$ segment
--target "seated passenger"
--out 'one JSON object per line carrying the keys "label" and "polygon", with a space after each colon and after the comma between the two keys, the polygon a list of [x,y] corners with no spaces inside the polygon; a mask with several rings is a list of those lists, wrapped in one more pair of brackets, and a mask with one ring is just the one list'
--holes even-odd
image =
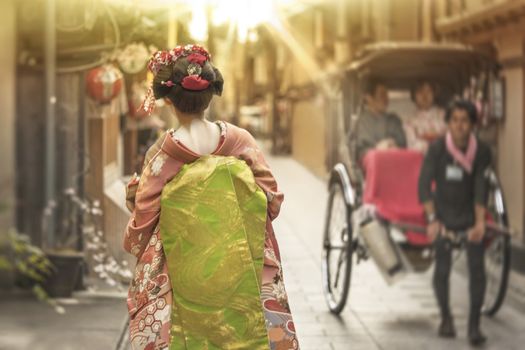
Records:
{"label": "seated passenger", "polygon": [[351,140],[351,149],[356,160],[361,164],[364,156],[369,149],[385,149],[401,147],[402,148],[406,147],[406,139],[401,120],[397,115],[387,112],[388,100],[388,90],[384,83],[377,81],[370,81],[365,88],[365,99],[366,105],[364,110],[358,119]]}
{"label": "seated passenger", "polygon": [[417,83],[411,92],[412,100],[414,101],[416,109],[414,115],[405,122],[404,127],[407,139],[408,148],[420,151],[426,153],[428,147],[431,142],[445,134],[446,130],[446,125],[444,119],[444,110],[434,104],[435,88],[429,81],[424,80]]}

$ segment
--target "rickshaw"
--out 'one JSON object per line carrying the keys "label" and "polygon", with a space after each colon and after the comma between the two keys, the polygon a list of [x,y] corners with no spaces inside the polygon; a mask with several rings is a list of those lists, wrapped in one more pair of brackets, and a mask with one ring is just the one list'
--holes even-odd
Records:
{"label": "rickshaw", "polygon": [[[332,115],[336,143],[333,147],[332,161],[333,165],[328,182],[328,200],[323,239],[322,270],[324,295],[329,309],[334,314],[340,314],[347,302],[351,281],[352,270],[372,255],[385,255],[384,247],[372,247],[373,240],[363,238],[363,234],[353,218],[353,213],[364,206],[365,180],[363,173],[352,156],[349,144],[355,122],[363,106],[363,93],[361,89],[366,79],[379,78],[387,85],[390,91],[406,91],[411,89],[418,80],[431,81],[441,88],[442,103],[450,100],[455,96],[464,96],[466,90],[476,87],[475,97],[487,101],[489,86],[497,76],[497,65],[487,56],[463,44],[379,43],[366,47],[343,73],[340,89],[339,104]],[[491,316],[496,314],[505,299],[510,265],[510,232],[503,192],[495,172],[489,169],[485,174],[488,187],[487,210],[487,231],[484,239],[487,288],[483,309],[484,314]],[[410,214],[404,220],[395,220],[387,215],[376,214],[373,220],[379,233],[383,231],[393,253],[400,263],[389,270],[382,266],[380,271],[387,282],[392,283],[398,280],[388,275],[396,275],[400,269],[412,273],[426,272],[433,263],[432,246],[425,233],[424,211],[420,205],[420,219],[412,220]],[[411,190],[412,202],[417,202],[417,174],[412,169],[395,180]],[[460,248],[465,244],[465,240],[456,240],[453,246]],[[375,265],[379,264],[377,259],[373,259]],[[457,255],[461,249],[455,249]]]}

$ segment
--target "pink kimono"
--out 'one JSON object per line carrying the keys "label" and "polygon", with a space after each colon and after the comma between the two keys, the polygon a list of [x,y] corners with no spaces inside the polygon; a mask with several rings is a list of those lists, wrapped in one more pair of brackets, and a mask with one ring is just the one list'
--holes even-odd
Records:
{"label": "pink kimono", "polygon": [[421,152],[426,154],[429,144],[440,136],[444,135],[447,129],[447,126],[444,119],[444,111],[440,108],[434,106],[426,110],[417,110],[414,115],[414,116],[404,123],[404,128],[407,140],[407,147]]}
{"label": "pink kimono", "polygon": [[[126,229],[124,240],[124,249],[138,258],[132,282],[129,289],[127,303],[130,316],[130,338],[133,349],[165,349],[169,347],[170,313],[172,300],[171,289],[167,267],[159,231],[160,197],[164,185],[174,178],[183,164],[192,162],[201,157],[185,146],[173,136],[173,130],[168,130],[148,152],[133,203],[133,197],[127,206],[134,209]],[[261,294],[261,305],[265,316],[269,341],[269,349],[298,349],[299,347],[284,285],[279,252],[271,221],[278,216],[284,196],[279,190],[276,182],[266,162],[253,137],[245,130],[226,122],[218,121],[221,132],[220,142],[212,155],[234,156],[245,161],[251,168],[256,182],[265,193],[268,201],[268,209]],[[132,180],[128,185],[128,190],[133,191],[137,181]]]}

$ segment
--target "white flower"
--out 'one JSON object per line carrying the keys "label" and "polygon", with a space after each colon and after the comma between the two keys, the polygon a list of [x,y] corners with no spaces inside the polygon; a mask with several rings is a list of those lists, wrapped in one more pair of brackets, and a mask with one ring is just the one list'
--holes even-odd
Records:
{"label": "white flower", "polygon": [[120,270],[120,275],[125,278],[131,278],[133,277],[133,273],[132,275],[131,271],[127,270],[122,270],[121,272]]}
{"label": "white flower", "polygon": [[70,188],[66,188],[64,191],[64,194],[67,195],[71,196],[75,194],[75,190],[73,188],[69,187]]}
{"label": "white flower", "polygon": [[165,156],[160,154],[155,158],[151,164],[151,174],[155,176],[158,176],[160,173],[164,164],[166,159]]}
{"label": "white flower", "polygon": [[157,237],[156,235],[152,235],[150,239],[149,245],[153,246],[156,245],[157,241]]}
{"label": "white flower", "polygon": [[286,297],[286,292],[284,287],[284,283],[280,280],[276,283],[273,283],[273,290],[274,294],[278,300],[286,300],[287,296]]}

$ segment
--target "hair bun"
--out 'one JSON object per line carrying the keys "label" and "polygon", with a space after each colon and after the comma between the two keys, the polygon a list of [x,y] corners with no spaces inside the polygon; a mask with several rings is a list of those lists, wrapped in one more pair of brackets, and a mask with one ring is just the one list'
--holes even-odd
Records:
{"label": "hair bun", "polygon": [[212,82],[212,85],[214,89],[214,93],[219,96],[223,95],[222,94],[224,82],[223,77],[219,70],[215,67],[213,67],[213,71],[215,74],[215,78]]}
{"label": "hair bun", "polygon": [[153,88],[154,97],[157,99],[163,98],[163,97],[167,96],[172,89],[175,84],[172,78],[173,70],[173,65],[162,65],[157,72],[158,73],[154,76],[152,89]]}
{"label": "hair bun", "polygon": [[169,98],[178,109],[187,113],[200,113],[208,106],[213,94],[221,95],[223,88],[223,76],[210,62],[211,55],[200,45],[187,45],[168,50],[158,51],[153,55],[148,64],[148,69],[155,75],[141,108],[149,114],[153,111],[156,99]]}

